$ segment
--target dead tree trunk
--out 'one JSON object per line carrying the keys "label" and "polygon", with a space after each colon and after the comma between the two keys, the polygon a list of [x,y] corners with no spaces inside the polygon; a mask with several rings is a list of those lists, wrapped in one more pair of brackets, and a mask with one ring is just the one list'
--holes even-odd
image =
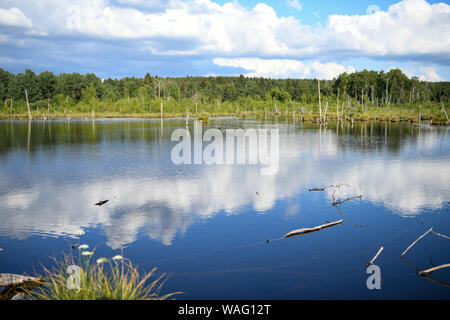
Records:
{"label": "dead tree trunk", "polygon": [[28,98],[27,89],[25,89],[25,93],[27,106],[29,118],[30,121],[32,118],[30,110]]}
{"label": "dead tree trunk", "polygon": [[318,90],[319,106],[319,110],[320,122],[322,122],[322,115],[321,102],[320,87],[320,81],[318,78]]}

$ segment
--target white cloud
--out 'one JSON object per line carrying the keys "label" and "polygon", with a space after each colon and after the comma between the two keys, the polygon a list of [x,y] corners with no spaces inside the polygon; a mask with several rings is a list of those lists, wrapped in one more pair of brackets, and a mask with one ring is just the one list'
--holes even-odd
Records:
{"label": "white cloud", "polygon": [[377,12],[381,10],[380,9],[377,5],[372,5],[368,6],[368,7],[366,11],[367,14],[372,14]]}
{"label": "white cloud", "polygon": [[355,71],[353,67],[346,68],[340,64],[334,63],[323,63],[316,61],[308,64],[298,60],[284,59],[271,59],[249,58],[216,58],[212,61],[217,65],[222,66],[240,68],[247,70],[246,76],[251,77],[287,78],[310,78],[331,79],[344,72],[350,73]]}
{"label": "white cloud", "polygon": [[299,2],[298,0],[288,0],[286,1],[288,5],[289,6],[299,11],[303,10],[302,9],[302,5]]}
{"label": "white cloud", "polygon": [[169,8],[177,6],[180,2],[179,0],[116,0],[118,3],[126,6],[154,10],[165,10]]}
{"label": "white cloud", "polygon": [[18,27],[31,28],[33,25],[30,19],[27,18],[21,10],[15,7],[13,7],[9,9],[1,9],[0,7],[0,25],[7,26]]}
{"label": "white cloud", "polygon": [[419,80],[424,81],[436,82],[441,81],[445,81],[445,79],[438,74],[437,68],[433,66],[429,66],[417,65],[410,64],[405,67],[401,68],[402,72],[410,78],[415,76],[419,78]]}
{"label": "white cloud", "polygon": [[[259,2],[253,9],[247,9],[235,1],[220,5],[210,0],[174,1],[165,4],[158,0],[148,2],[141,0],[118,0],[114,1],[100,0],[44,0],[31,2],[27,0],[4,0],[0,6],[0,21],[5,24],[33,27],[32,33],[15,34],[17,40],[27,36],[56,41],[62,37],[73,37],[81,41],[91,41],[96,38],[127,44],[132,42],[138,49],[156,55],[175,55],[236,58],[243,57],[256,57],[268,59],[339,61],[349,57],[360,57],[392,59],[450,64],[450,5],[443,3],[430,4],[423,0],[404,0],[392,5],[384,12],[370,5],[368,15],[330,15],[324,26],[312,26],[304,25],[294,17],[279,17],[272,7]],[[323,70],[319,65],[316,69],[328,78],[338,69],[342,69],[338,64],[330,65],[331,71]],[[277,68],[286,74],[299,67],[290,62],[290,66]],[[428,71],[428,77],[437,79],[436,75]],[[287,2],[295,6],[299,1],[291,0]]]}
{"label": "white cloud", "polygon": [[388,11],[379,11],[369,15],[355,15],[351,16],[339,15],[333,15],[329,16],[324,32],[328,43],[335,48],[356,52],[360,54],[377,56],[426,55],[436,54],[450,57],[450,6],[444,3],[430,4],[423,0],[404,0],[389,7]]}
{"label": "white cloud", "polygon": [[436,82],[440,81],[444,81],[446,80],[439,75],[438,75],[437,71],[435,67],[420,67],[420,70],[421,74],[419,77],[420,80],[427,81]]}

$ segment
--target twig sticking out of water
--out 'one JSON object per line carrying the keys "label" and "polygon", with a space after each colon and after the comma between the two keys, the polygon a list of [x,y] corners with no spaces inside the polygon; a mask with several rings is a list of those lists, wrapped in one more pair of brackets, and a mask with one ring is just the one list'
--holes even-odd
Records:
{"label": "twig sticking out of water", "polygon": [[381,247],[374,257],[365,265],[368,266],[372,264],[373,264],[373,263],[383,250],[385,248]]}
{"label": "twig sticking out of water", "polygon": [[348,197],[347,199],[343,200],[335,200],[333,196],[334,203],[332,205],[334,206],[344,203],[353,199],[359,198],[360,200],[362,199],[362,195],[358,195],[356,196]]}
{"label": "twig sticking out of water", "polygon": [[287,238],[305,234],[313,232],[319,231],[322,229],[334,226],[340,224],[342,224],[343,220],[340,220],[338,221],[325,224],[312,228],[306,228],[298,229],[291,231],[282,237],[283,238]]}
{"label": "twig sticking out of water", "polygon": [[432,232],[432,228],[431,228],[427,231],[413,242],[401,255],[400,257],[403,257],[409,249],[413,247],[418,241],[424,237],[429,233]]}
{"label": "twig sticking out of water", "polygon": [[363,197],[360,195],[356,196],[347,198],[347,199],[343,201],[337,200],[336,199],[335,195],[338,189],[340,189],[341,186],[346,186],[350,188],[352,188],[353,187],[347,184],[338,184],[334,186],[333,194],[332,192],[333,205],[339,204],[350,200],[351,199],[359,197],[359,198]]}
{"label": "twig sticking out of water", "polygon": [[425,275],[433,272],[437,270],[450,267],[450,263],[446,264],[445,264],[431,268],[421,271],[420,271],[416,274],[421,275]]}

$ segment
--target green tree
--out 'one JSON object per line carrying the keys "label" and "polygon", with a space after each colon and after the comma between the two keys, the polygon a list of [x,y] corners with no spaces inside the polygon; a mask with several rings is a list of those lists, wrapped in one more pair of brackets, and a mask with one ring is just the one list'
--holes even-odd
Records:
{"label": "green tree", "polygon": [[52,98],[55,94],[56,90],[57,78],[52,72],[46,71],[41,73],[37,76],[37,81],[40,89],[42,93],[42,97],[46,99],[48,98]]}

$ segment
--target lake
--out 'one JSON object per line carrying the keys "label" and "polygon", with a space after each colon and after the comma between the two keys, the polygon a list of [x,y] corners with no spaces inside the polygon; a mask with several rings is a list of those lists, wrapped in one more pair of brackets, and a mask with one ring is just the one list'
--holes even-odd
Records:
{"label": "lake", "polygon": [[[185,126],[185,119],[128,119],[0,121],[0,249],[0,272],[32,274],[43,266],[51,266],[51,257],[70,252],[69,243],[77,243],[77,229],[86,231],[79,241],[95,249],[95,257],[111,257],[122,252],[144,272],[156,267],[159,272],[171,274],[161,293],[184,291],[177,299],[450,299],[450,268],[432,273],[432,280],[416,275],[417,271],[450,262],[450,240],[430,233],[422,239],[401,260],[400,254],[416,239],[431,227],[440,234],[450,236],[450,141],[447,127],[419,126],[408,123],[358,122],[329,123],[326,127],[319,124],[296,122],[291,119],[239,119],[231,118],[212,118],[202,129],[279,129],[279,171],[274,175],[261,175],[260,165],[175,165],[171,159],[171,151],[178,141],[171,141],[172,131]],[[368,290],[366,265],[381,247],[385,248],[374,262],[381,270],[381,289]],[[317,226],[343,219],[342,224],[301,236],[279,239],[290,230]],[[333,195],[344,202],[333,207]],[[95,206],[96,201],[110,199],[104,206]],[[322,191],[308,190],[337,184]],[[195,124],[191,118],[188,125],[191,132]]]}

